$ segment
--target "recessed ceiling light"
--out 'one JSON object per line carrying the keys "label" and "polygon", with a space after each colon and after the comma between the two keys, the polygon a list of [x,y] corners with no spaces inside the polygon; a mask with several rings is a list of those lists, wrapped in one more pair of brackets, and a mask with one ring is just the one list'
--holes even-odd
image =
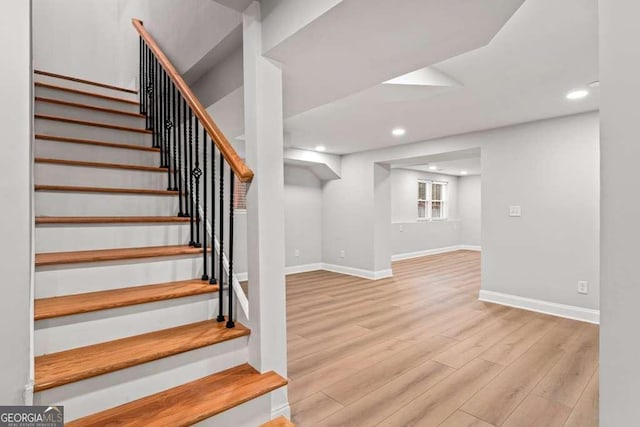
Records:
{"label": "recessed ceiling light", "polygon": [[461,171],[460,174],[462,175],[466,175],[469,173],[466,171]]}
{"label": "recessed ceiling light", "polygon": [[401,136],[405,135],[406,131],[405,129],[401,128],[396,128],[392,130],[392,134],[395,136]]}
{"label": "recessed ceiling light", "polygon": [[322,152],[326,151],[326,147],[323,145],[319,145],[315,147],[315,150],[321,152]]}
{"label": "recessed ceiling light", "polygon": [[437,171],[437,167],[434,165],[430,166],[429,165],[429,170],[435,171],[436,169]]}
{"label": "recessed ceiling light", "polygon": [[590,93],[586,90],[582,89],[578,90],[576,90],[569,92],[566,96],[567,99],[571,100],[575,100],[580,99],[585,97]]}

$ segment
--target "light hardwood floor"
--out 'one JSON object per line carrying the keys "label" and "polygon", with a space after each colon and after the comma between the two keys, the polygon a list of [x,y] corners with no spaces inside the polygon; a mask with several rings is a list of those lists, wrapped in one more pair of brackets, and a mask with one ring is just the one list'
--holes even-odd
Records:
{"label": "light hardwood floor", "polygon": [[374,281],[321,271],[287,276],[289,397],[292,407],[292,417],[297,426],[403,426],[487,427],[494,426],[523,427],[589,427],[598,425],[598,326],[477,301],[480,282],[480,253],[468,251],[456,252],[394,262],[394,278]]}

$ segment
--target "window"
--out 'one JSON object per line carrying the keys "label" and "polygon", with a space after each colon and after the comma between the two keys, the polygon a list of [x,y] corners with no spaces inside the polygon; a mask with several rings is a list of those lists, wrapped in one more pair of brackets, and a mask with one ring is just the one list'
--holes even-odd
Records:
{"label": "window", "polygon": [[418,196],[417,200],[418,214],[418,220],[430,220],[447,219],[447,183],[443,182],[438,182],[423,180],[418,180]]}

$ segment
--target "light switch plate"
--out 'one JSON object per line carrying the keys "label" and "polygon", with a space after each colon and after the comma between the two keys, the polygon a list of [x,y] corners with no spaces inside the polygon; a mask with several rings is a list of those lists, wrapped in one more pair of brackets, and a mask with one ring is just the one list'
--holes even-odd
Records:
{"label": "light switch plate", "polygon": [[521,215],[521,206],[509,206],[509,216],[512,217],[520,217]]}

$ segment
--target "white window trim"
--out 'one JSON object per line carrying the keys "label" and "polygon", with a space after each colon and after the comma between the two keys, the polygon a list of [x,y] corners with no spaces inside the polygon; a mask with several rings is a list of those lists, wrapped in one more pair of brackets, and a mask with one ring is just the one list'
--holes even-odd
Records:
{"label": "white window trim", "polygon": [[[426,199],[416,198],[416,210],[419,202],[425,202],[425,217],[417,217],[418,222],[431,221],[445,221],[449,219],[448,215],[449,211],[448,191],[448,182],[423,179],[418,179],[418,187],[421,183],[425,183],[426,187]],[[443,210],[443,216],[437,218],[433,218],[432,211],[432,184],[438,184],[442,185],[442,192],[443,198],[437,201],[442,202]]]}

